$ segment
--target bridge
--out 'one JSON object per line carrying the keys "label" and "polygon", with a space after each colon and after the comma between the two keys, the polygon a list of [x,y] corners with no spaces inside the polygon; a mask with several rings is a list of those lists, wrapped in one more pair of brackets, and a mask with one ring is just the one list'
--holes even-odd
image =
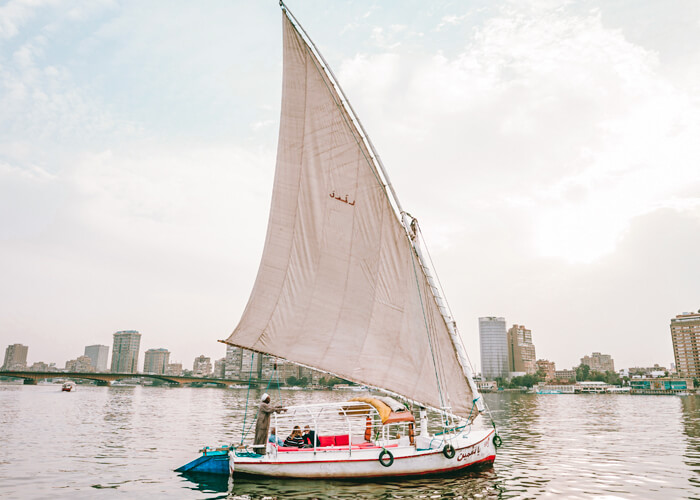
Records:
{"label": "bridge", "polygon": [[[117,380],[139,378],[149,378],[164,381],[177,386],[195,383],[201,384],[210,383],[223,387],[235,384],[248,384],[249,380],[229,379],[224,379],[209,377],[201,377],[168,375],[137,373],[112,373],[90,372],[49,372],[27,371],[0,371],[0,376],[24,379],[24,384],[29,385],[36,385],[40,380],[56,378],[84,379],[96,381],[97,385],[106,386]],[[257,381],[250,380],[251,385],[257,385]]]}

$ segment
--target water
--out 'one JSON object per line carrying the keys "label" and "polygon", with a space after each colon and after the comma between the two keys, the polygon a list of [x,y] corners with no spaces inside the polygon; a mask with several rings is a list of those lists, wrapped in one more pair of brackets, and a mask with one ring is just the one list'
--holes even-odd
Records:
{"label": "water", "polygon": [[[62,393],[58,384],[31,386],[0,384],[0,497],[17,498],[213,498],[519,498],[552,497],[583,498],[700,498],[700,396],[561,395],[485,394],[504,441],[493,467],[446,477],[370,482],[276,480],[182,476],[172,470],[196,457],[201,446],[224,444],[239,440],[247,390],[196,388],[77,386],[76,392]],[[286,404],[346,399],[358,393],[280,391]],[[252,390],[251,401],[256,401],[260,392]]]}

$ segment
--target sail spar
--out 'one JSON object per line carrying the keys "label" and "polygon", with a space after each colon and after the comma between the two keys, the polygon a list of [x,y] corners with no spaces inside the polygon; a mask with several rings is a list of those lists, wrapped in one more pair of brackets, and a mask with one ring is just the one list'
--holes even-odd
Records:
{"label": "sail spar", "polygon": [[391,391],[428,406],[449,409],[458,416],[470,415],[473,395],[447,328],[410,241],[391,204],[384,185],[364,141],[322,65],[288,17],[283,13],[284,66],[281,116],[275,178],[266,241],[255,284],[240,322],[225,342],[323,370],[346,379]]}

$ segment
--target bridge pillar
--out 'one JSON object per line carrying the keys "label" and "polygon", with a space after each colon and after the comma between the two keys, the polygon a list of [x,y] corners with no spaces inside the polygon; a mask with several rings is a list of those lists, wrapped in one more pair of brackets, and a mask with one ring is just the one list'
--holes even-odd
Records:
{"label": "bridge pillar", "polygon": [[37,380],[29,378],[25,378],[23,382],[25,386],[26,385],[37,385]]}
{"label": "bridge pillar", "polygon": [[99,386],[109,386],[110,384],[110,382],[109,381],[101,380],[96,380],[96,385]]}

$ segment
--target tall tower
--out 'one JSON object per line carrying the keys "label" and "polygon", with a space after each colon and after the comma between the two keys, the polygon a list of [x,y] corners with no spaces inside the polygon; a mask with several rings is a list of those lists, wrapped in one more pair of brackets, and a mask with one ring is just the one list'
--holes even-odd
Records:
{"label": "tall tower", "polygon": [[145,352],[143,373],[154,374],[165,374],[169,363],[170,352],[166,349],[160,348],[158,349],[150,349]]}
{"label": "tall tower", "polygon": [[672,319],[670,325],[676,369],[681,377],[700,378],[700,310],[698,313],[686,312],[678,315]]}
{"label": "tall tower", "polygon": [[107,366],[109,355],[109,346],[103,345],[92,345],[85,347],[84,355],[90,358],[93,366],[97,372],[103,372],[107,370]]}
{"label": "tall tower", "polygon": [[4,362],[2,368],[4,370],[25,370],[28,351],[28,347],[21,344],[11,344],[6,349]]}
{"label": "tall tower", "polygon": [[533,374],[537,372],[536,361],[535,347],[532,341],[532,334],[530,330],[521,325],[513,325],[508,331],[508,363],[509,371],[514,372],[524,372],[528,374]]}
{"label": "tall tower", "polygon": [[138,369],[138,358],[141,334],[137,331],[133,330],[119,331],[113,334],[114,340],[112,354],[111,373],[137,373]]}
{"label": "tall tower", "polygon": [[506,377],[508,373],[508,350],[505,318],[501,317],[481,317],[479,320],[479,331],[482,377],[487,380],[491,380],[500,377]]}

